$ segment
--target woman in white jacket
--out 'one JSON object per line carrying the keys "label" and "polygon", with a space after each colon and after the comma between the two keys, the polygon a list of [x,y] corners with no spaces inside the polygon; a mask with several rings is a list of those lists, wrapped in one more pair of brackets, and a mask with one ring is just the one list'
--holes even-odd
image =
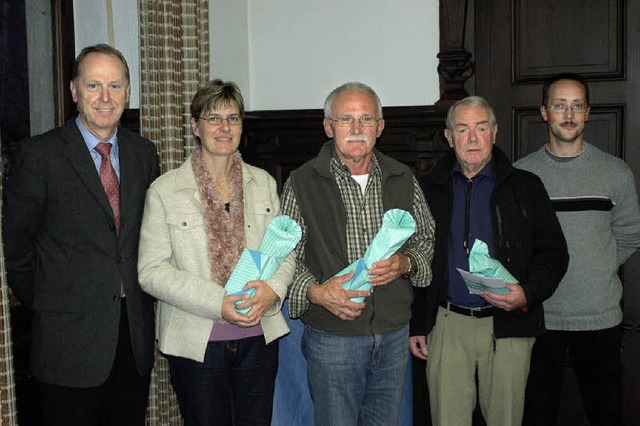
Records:
{"label": "woman in white jacket", "polygon": [[[160,351],[168,356],[171,378],[186,426],[222,424],[233,417],[236,425],[270,424],[278,348],[275,340],[289,330],[280,311],[294,272],[294,263],[291,257],[284,261],[272,279],[249,281],[244,289],[255,288],[255,295],[226,296],[224,287],[244,248],[257,250],[269,222],[279,214],[280,206],[275,180],[264,170],[245,164],[237,150],[241,139],[244,105],[240,90],[234,83],[214,80],[196,93],[191,104],[191,127],[201,146],[180,167],[159,177],[148,190],[141,232],[138,271],[142,288],[157,299],[157,338]],[[241,314],[236,311],[251,307],[249,313]]]}

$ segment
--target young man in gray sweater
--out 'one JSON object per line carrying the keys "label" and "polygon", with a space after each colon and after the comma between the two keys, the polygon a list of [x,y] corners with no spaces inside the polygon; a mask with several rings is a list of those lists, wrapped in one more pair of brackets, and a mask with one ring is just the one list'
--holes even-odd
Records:
{"label": "young man in gray sweater", "polygon": [[583,140],[584,127],[589,115],[589,93],[587,84],[579,75],[561,74],[548,79],[543,88],[541,114],[548,127],[549,143],[513,165],[532,172],[540,176],[552,200],[569,247],[570,261],[568,270],[553,296],[544,302],[545,321],[548,332],[537,339],[533,351],[525,404],[524,424],[555,425],[559,408],[562,375],[562,363],[568,351],[578,381],[582,402],[592,425],[621,424],[621,374],[622,312],[621,307],[622,287],[617,270],[640,246],[640,213],[634,176],[628,166],[620,159],[606,153]]}

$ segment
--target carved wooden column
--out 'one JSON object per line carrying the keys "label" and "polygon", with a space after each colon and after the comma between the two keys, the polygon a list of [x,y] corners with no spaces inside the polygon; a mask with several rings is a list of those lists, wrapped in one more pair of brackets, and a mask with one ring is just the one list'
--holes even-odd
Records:
{"label": "carved wooden column", "polygon": [[474,65],[471,59],[471,53],[464,49],[465,31],[468,0],[440,0],[439,20],[440,28],[440,52],[437,56],[439,63],[437,70],[440,77],[440,100],[436,102],[436,109],[446,109],[456,101],[470,95],[464,87],[465,83],[474,73]]}

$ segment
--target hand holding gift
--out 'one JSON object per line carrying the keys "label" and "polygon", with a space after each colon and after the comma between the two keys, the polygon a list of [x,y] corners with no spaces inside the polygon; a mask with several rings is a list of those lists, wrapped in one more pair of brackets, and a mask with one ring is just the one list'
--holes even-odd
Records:
{"label": "hand holding gift", "polygon": [[[272,277],[280,265],[296,246],[300,239],[302,234],[300,226],[288,216],[282,215],[273,219],[269,224],[262,240],[258,251],[245,249],[241,255],[225,287],[228,295],[249,294],[251,299],[255,293],[255,288],[243,289],[247,282],[254,280],[266,280]],[[251,307],[237,311],[243,314],[248,313]]]}
{"label": "hand holding gift", "polygon": [[[351,280],[343,284],[343,288],[347,290],[371,290],[372,286],[369,282],[370,277],[367,271],[375,262],[389,258],[392,255],[412,236],[416,229],[415,221],[409,212],[399,209],[391,209],[384,213],[382,225],[372,240],[363,257],[354,262],[337,274],[336,276],[343,275],[354,270],[354,275]],[[359,303],[363,301],[363,297],[351,298],[353,302]]]}

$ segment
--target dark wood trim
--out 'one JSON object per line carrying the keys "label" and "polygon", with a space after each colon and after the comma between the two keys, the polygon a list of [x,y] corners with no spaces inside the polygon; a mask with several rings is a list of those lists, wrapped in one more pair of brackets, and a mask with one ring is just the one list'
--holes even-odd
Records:
{"label": "dark wood trim", "polygon": [[69,86],[75,54],[75,39],[73,5],[73,0],[51,0],[52,26],[53,61],[55,122],[56,126],[60,126],[74,115],[76,108],[71,96]]}
{"label": "dark wood trim", "polygon": [[447,0],[440,0],[439,7],[440,42],[440,51],[437,56],[439,62],[437,70],[440,77],[440,98],[436,103],[436,108],[445,110],[456,101],[470,95],[465,88],[466,82],[475,72],[471,53],[465,49],[465,41],[468,5],[468,0],[457,1]]}

